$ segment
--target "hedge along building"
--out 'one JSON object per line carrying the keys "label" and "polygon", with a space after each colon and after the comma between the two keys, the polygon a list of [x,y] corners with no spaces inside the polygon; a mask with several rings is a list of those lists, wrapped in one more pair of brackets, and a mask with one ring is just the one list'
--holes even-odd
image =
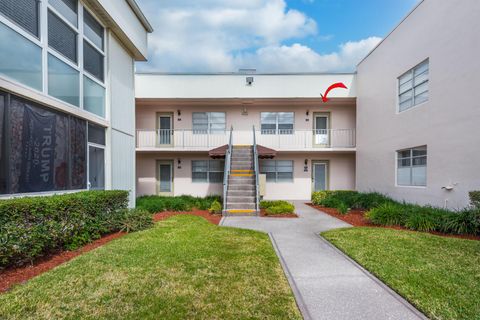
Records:
{"label": "hedge along building", "polygon": [[[224,170],[232,170],[232,179],[253,181],[257,172],[266,175],[265,199],[309,199],[312,191],[327,189],[355,189],[355,137],[356,101],[355,74],[136,74],[137,173],[137,194],[194,195],[223,194]],[[255,137],[260,158],[258,171],[252,157],[238,155],[229,166],[224,163],[225,150],[231,135],[233,145],[253,146]],[[233,192],[227,201],[241,201],[233,209],[251,208],[252,197],[255,191],[245,193]],[[328,103],[323,103],[320,94],[335,82],[342,82],[349,88],[331,91]]]}
{"label": "hedge along building", "polygon": [[120,189],[130,191],[131,206],[135,199],[135,143],[134,60],[146,60],[147,48],[147,33],[153,31],[134,0],[49,0],[0,1],[0,193],[4,196],[44,193],[48,194],[87,189]]}

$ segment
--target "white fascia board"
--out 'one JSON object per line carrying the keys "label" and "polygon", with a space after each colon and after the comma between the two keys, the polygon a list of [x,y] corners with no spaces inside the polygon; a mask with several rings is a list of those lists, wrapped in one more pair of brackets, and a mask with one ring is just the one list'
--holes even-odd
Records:
{"label": "white fascia board", "polygon": [[[136,98],[153,99],[175,99],[244,98],[319,98],[327,89],[330,85],[340,82],[344,83],[348,89],[337,89],[330,91],[328,98],[356,98],[356,74],[350,74],[137,74],[135,78]],[[254,77],[253,85],[247,85],[246,77]]]}

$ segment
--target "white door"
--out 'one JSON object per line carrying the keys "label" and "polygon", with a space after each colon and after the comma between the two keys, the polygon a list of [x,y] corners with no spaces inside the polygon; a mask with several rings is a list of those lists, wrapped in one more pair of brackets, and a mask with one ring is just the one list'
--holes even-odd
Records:
{"label": "white door", "polygon": [[160,114],[158,117],[158,144],[161,145],[171,145],[172,143],[173,130],[172,129],[172,115],[166,114]]}
{"label": "white door", "polygon": [[325,146],[329,145],[329,119],[328,115],[323,115],[317,114],[316,116],[315,114],[314,128],[315,144]]}

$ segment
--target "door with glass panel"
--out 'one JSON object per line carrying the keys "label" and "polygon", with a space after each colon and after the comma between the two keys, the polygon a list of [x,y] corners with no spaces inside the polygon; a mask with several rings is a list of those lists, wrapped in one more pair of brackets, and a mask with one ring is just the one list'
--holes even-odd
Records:
{"label": "door with glass panel", "polygon": [[173,161],[157,161],[157,193],[160,195],[173,195]]}
{"label": "door with glass panel", "polygon": [[313,162],[313,174],[312,172],[313,191],[318,191],[327,190],[328,188],[328,162],[324,161],[320,161],[316,162]]}
{"label": "door with glass panel", "polygon": [[329,128],[330,124],[329,114],[319,113],[318,114],[314,114],[314,143],[316,146],[320,146],[324,147],[330,145],[330,132]]}
{"label": "door with glass panel", "polygon": [[172,146],[173,144],[173,139],[172,141],[173,133],[173,115],[171,114],[158,114],[157,117],[158,117],[157,122],[157,144],[160,146]]}
{"label": "door with glass panel", "polygon": [[88,163],[90,164],[88,169],[89,173],[89,189],[100,190],[105,188],[105,152],[103,148],[89,145],[89,153],[88,155],[89,159]]}

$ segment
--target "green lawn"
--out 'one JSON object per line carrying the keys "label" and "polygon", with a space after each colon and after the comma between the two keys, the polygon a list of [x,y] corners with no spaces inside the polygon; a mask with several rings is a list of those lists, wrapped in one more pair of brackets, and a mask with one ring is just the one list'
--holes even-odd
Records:
{"label": "green lawn", "polygon": [[289,286],[267,235],[252,231],[218,227],[201,218],[192,216],[177,216],[160,222],[152,229],[128,235],[79,257],[0,296],[0,319],[202,319],[301,319]]}
{"label": "green lawn", "polygon": [[431,318],[436,319],[480,319],[480,241],[466,240],[441,237],[430,234],[379,228],[352,228],[329,231],[321,234],[328,240],[355,260],[404,297]]}

